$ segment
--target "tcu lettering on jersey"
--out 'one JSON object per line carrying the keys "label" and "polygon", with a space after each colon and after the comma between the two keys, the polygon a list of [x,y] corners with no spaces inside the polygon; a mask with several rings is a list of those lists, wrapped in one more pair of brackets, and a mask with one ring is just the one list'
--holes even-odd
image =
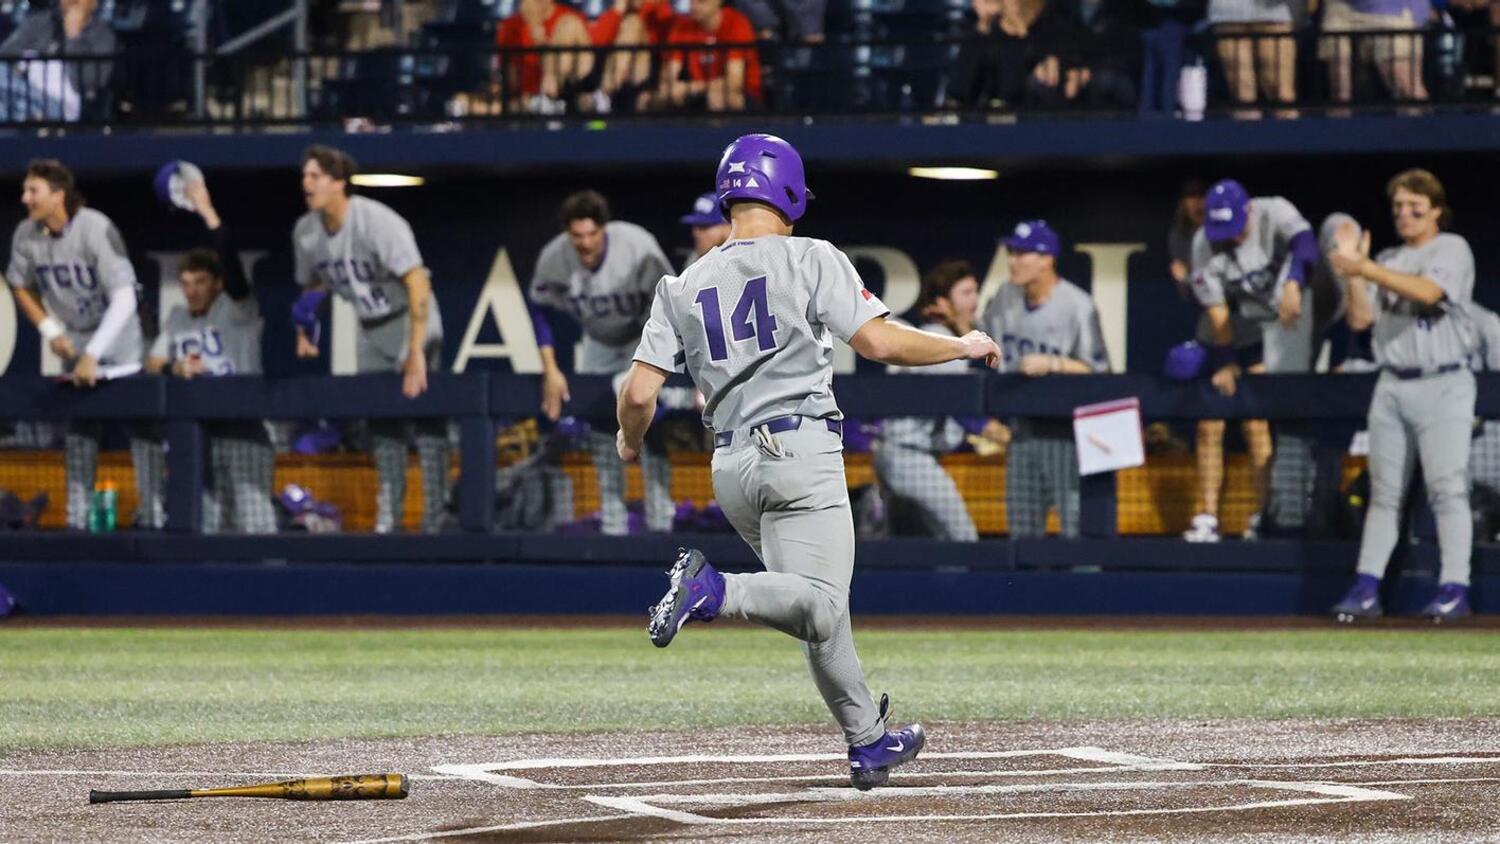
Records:
{"label": "tcu lettering on jersey", "polygon": [[226,375],[235,374],[234,362],[225,356],[223,339],[217,328],[207,328],[179,333],[173,336],[174,356],[177,360],[196,355],[202,360],[206,372],[215,375]]}

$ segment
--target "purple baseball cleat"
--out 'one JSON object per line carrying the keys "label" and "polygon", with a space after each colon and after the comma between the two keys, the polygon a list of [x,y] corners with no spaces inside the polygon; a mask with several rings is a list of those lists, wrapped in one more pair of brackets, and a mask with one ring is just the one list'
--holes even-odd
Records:
{"label": "purple baseball cleat", "polygon": [[[864,791],[887,785],[890,769],[898,765],[915,760],[925,744],[925,730],[920,724],[914,724],[906,728],[895,731],[886,731],[880,739],[862,746],[851,746],[848,752],[851,784],[858,790]],[[882,695],[880,706],[881,720],[885,721],[889,708],[889,695]]]}
{"label": "purple baseball cleat", "polygon": [[670,585],[662,600],[651,610],[648,632],[654,645],[661,648],[669,645],[682,626],[689,621],[711,622],[718,615],[724,598],[725,584],[723,576],[714,569],[700,550],[680,548],[678,556],[669,572]]}
{"label": "purple baseball cleat", "polygon": [[1344,597],[1330,609],[1337,622],[1352,623],[1358,620],[1379,618],[1383,613],[1378,592],[1381,580],[1371,575],[1359,574],[1355,583]]}
{"label": "purple baseball cleat", "polygon": [[1421,615],[1435,624],[1461,619],[1473,614],[1467,595],[1468,589],[1466,585],[1455,583],[1441,584],[1435,599],[1422,610]]}

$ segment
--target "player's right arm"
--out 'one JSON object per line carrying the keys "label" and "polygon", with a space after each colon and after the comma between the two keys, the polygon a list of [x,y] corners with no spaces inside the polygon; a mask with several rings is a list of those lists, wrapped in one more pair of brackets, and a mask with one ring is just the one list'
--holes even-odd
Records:
{"label": "player's right arm", "polygon": [[32,289],[33,277],[32,260],[23,245],[23,229],[18,225],[13,241],[6,276],[17,304],[55,354],[66,360],[72,360],[77,354],[66,334],[63,324],[56,318],[48,315],[43,304]]}
{"label": "player's right arm", "polygon": [[294,274],[297,284],[304,290],[292,306],[292,320],[296,329],[296,355],[300,358],[315,358],[319,356],[318,343],[320,328],[320,312],[326,302],[328,294],[327,286],[314,270],[314,258],[303,246],[302,228],[317,223],[315,218],[304,216],[294,228],[293,236],[294,254]]}
{"label": "player's right arm", "polygon": [[569,384],[557,361],[552,329],[545,309],[560,309],[566,305],[567,285],[565,281],[567,270],[561,249],[570,248],[564,236],[558,236],[548,243],[537,260],[529,290],[532,306],[530,310],[542,365],[541,410],[550,421],[555,421],[561,416],[563,404],[571,400]]}

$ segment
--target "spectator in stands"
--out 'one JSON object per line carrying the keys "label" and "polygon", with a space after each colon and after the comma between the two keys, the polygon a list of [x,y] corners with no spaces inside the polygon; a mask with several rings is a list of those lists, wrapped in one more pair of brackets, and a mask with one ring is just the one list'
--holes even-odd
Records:
{"label": "spectator in stands", "polygon": [[666,43],[676,19],[675,13],[667,0],[616,0],[613,6],[604,12],[589,25],[590,38],[596,46],[615,48],[604,55],[599,92],[596,102],[596,111],[649,111],[656,61],[652,51],[638,48]]}
{"label": "spectator in stands", "polygon": [[106,20],[98,14],[98,0],[59,0],[55,7],[31,13],[0,46],[0,59],[26,59],[22,62],[0,60],[0,117],[15,122],[34,120],[73,122],[88,116],[87,107],[99,103],[112,77],[112,57],[116,47],[115,33]]}
{"label": "spectator in stands", "polygon": [[824,42],[824,35],[827,0],[740,0],[737,4],[745,13],[762,39],[807,44],[816,44]]}
{"label": "spectator in stands", "polygon": [[[1217,51],[1228,87],[1230,99],[1237,104],[1253,104],[1263,102],[1290,105],[1296,100],[1296,43],[1290,36],[1293,20],[1290,0],[1209,0],[1207,16],[1216,42]],[[1235,117],[1254,118],[1261,116],[1258,109],[1241,109],[1235,112]],[[1280,116],[1293,116],[1294,112],[1283,110]]]}
{"label": "spectator in stands", "polygon": [[[661,79],[660,98],[662,105],[673,108],[706,109],[712,112],[741,111],[762,101],[761,67],[758,52],[754,46],[755,34],[748,18],[734,9],[724,7],[722,0],[691,0],[690,15],[676,19],[668,39],[670,45],[703,45],[697,49],[672,51],[667,54]],[[753,45],[749,46],[726,47],[719,45]]]}
{"label": "spectator in stands", "polygon": [[[190,250],[178,266],[178,281],[186,304],[172,307],[146,359],[146,370],[155,373],[166,372],[180,378],[260,374],[262,320],[258,304],[239,259],[239,251],[229,229],[223,225],[203,180],[191,179],[183,189],[212,238],[213,247]],[[230,531],[251,534],[275,533],[276,525],[273,496],[274,453],[265,423],[255,419],[207,423],[208,449],[208,475],[203,504],[202,529],[206,534]]]}
{"label": "spectator in stands", "polygon": [[[1421,30],[1426,24],[1431,10],[1427,0],[1327,0],[1323,14],[1322,29],[1325,34],[1319,39],[1318,57],[1328,64],[1331,99],[1343,103],[1350,102],[1353,96],[1355,61],[1361,65],[1373,64],[1381,81],[1391,96],[1400,101],[1422,101],[1429,98],[1423,80],[1423,48]],[[1410,35],[1391,34],[1402,31],[1414,33]]]}
{"label": "spectator in stands", "polygon": [[[998,341],[1002,349],[1001,371],[1035,377],[1110,371],[1096,307],[1088,294],[1057,274],[1056,262],[1061,240],[1044,220],[1020,222],[1005,241],[1011,278],[985,306],[980,327]],[[1014,538],[1043,536],[1048,510],[1056,507],[1063,537],[1079,536],[1079,473],[1071,420],[1016,418],[1010,426],[1012,434],[1007,456],[1006,502],[1010,534]]]}
{"label": "spectator in stands", "polygon": [[[496,31],[497,47],[520,52],[502,53],[503,90],[511,110],[545,114],[559,114],[575,108],[592,108],[592,96],[584,81],[593,73],[595,64],[591,38],[585,17],[567,4],[548,0],[519,0],[516,13],[502,22]],[[541,53],[529,52],[535,48],[574,48],[570,50]]]}
{"label": "spectator in stands", "polygon": [[1142,66],[1141,31],[1148,22],[1145,5],[1134,0],[1069,0],[1070,10],[1081,36],[1076,68],[1081,78],[1081,97],[1092,105],[1103,107],[1134,107],[1138,101],[1138,87]]}
{"label": "spectator in stands", "polygon": [[1193,26],[1204,15],[1204,3],[1200,0],[1150,0],[1145,4],[1143,25],[1140,33],[1143,49],[1143,66],[1141,75],[1139,108],[1142,114],[1162,113],[1170,117],[1177,109],[1179,76],[1185,64],[1186,45]]}
{"label": "spectator in stands", "polygon": [[692,211],[679,219],[681,223],[690,227],[693,244],[691,255],[684,266],[684,270],[709,251],[721,245],[727,240],[730,229],[730,225],[724,217],[716,192],[701,194],[695,201]]}
{"label": "spectator in stands", "polygon": [[[612,220],[606,198],[588,189],[565,197],[559,214],[562,231],[545,245],[538,258],[529,288],[531,301],[540,307],[534,313],[543,365],[542,412],[556,422],[570,396],[569,384],[558,363],[545,310],[562,311],[579,323],[584,335],[573,366],[579,374],[617,376],[629,368],[654,299],[657,282],[672,269],[654,236],[634,223]],[[590,433],[589,442],[599,486],[602,531],[611,535],[625,535],[630,529],[624,500],[625,472],[616,449],[611,417],[587,420],[599,428]],[[646,528],[662,532],[671,530],[675,507],[670,494],[671,465],[659,441],[652,437],[643,451],[641,466],[645,487]]]}
{"label": "spectator in stands", "polygon": [[1090,83],[1090,71],[1081,58],[1087,35],[1058,0],[972,0],[974,17],[965,26],[958,57],[958,66],[952,96],[960,106],[975,108],[1014,108],[1020,105],[1055,107],[1075,101]]}
{"label": "spectator in stands", "polygon": [[[956,484],[939,462],[938,456],[955,450],[964,443],[965,425],[950,417],[914,416],[885,419],[880,440],[875,450],[874,467],[882,487],[915,510],[929,535],[942,540],[976,542],[978,533]],[[959,337],[974,329],[979,299],[979,284],[972,267],[966,261],[945,261],[935,266],[923,279],[921,294],[914,310],[920,316],[922,330]],[[889,366],[891,374],[962,375],[972,371],[966,360],[922,367]]]}

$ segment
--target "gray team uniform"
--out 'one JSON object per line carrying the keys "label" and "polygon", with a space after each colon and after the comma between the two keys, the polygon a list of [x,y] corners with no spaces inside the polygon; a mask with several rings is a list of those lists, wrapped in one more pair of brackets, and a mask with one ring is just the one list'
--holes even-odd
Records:
{"label": "gray team uniform", "polygon": [[[263,421],[234,421],[208,425],[209,469],[203,504],[202,531],[216,534],[227,527],[248,534],[275,533],[275,513],[271,502],[274,468],[274,452]],[[236,300],[222,291],[203,314],[194,316],[184,304],[174,307],[168,314],[148,356],[172,363],[197,354],[204,366],[201,376],[260,375],[262,321],[255,296]]]}
{"label": "gray team uniform", "polygon": [[[586,269],[564,233],[552,238],[539,255],[529,292],[533,302],[571,315],[583,328],[583,341],[574,368],[580,374],[614,375],[629,368],[659,280],[673,271],[655,238],[642,227],[621,220],[605,223],[606,250],[598,268]],[[618,458],[613,431],[593,430],[588,440],[599,484],[602,528],[606,534],[621,535],[628,531],[627,513],[624,502],[624,467]],[[660,532],[670,531],[675,510],[670,488],[671,464],[653,436],[641,455],[647,528]]]}
{"label": "gray team uniform", "polygon": [[[1469,463],[1471,480],[1475,484],[1481,484],[1500,492],[1500,421],[1482,418],[1479,422],[1478,435],[1473,438]],[[1476,346],[1470,358],[1470,369],[1476,372],[1500,372],[1500,315],[1472,301],[1468,309],[1474,328]]]}
{"label": "gray team uniform", "polygon": [[679,277],[662,278],[635,359],[669,372],[684,364],[706,398],[704,421],[716,432],[711,474],[716,498],[732,525],[762,560],[766,572],[726,575],[722,613],[772,627],[802,640],[814,680],[852,747],[881,737],[885,725],[866,685],[854,646],[847,603],[854,558],[854,531],[842,457],[842,415],[831,392],[833,335],[846,341],[868,321],[888,313],[881,301],[864,289],[849,259],[826,241],[797,237],[768,236],[730,241],[698,261]]}
{"label": "gray team uniform", "polygon": [[1419,456],[1438,533],[1441,561],[1440,583],[1469,584],[1472,529],[1467,473],[1476,393],[1475,379],[1467,364],[1476,347],[1474,323],[1469,313],[1475,276],[1472,252],[1462,236],[1443,232],[1421,247],[1399,246],[1382,251],[1375,260],[1393,271],[1425,277],[1442,287],[1447,299],[1430,309],[1370,284],[1375,312],[1371,343],[1381,369],[1368,416],[1371,497],[1364,524],[1357,571],[1382,578],[1397,539],[1402,495]]}
{"label": "gray team uniform", "polygon": [[[297,221],[293,234],[296,278],[302,287],[320,283],[354,306],[361,325],[357,354],[357,368],[360,373],[399,372],[406,356],[409,336],[408,293],[401,279],[408,271],[424,265],[409,224],[393,210],[378,201],[357,195],[350,198],[346,219],[338,232],[328,233],[318,212],[308,212]],[[407,442],[414,434],[423,478],[424,503],[423,528],[430,533],[441,529],[451,460],[446,419],[435,418],[406,423],[399,420],[371,420],[369,427],[379,482],[377,498],[376,531],[387,532],[398,528],[405,489]],[[429,298],[424,352],[429,371],[440,370],[443,332],[436,291]]]}
{"label": "gray team uniform", "polygon": [[[874,469],[881,483],[894,494],[914,504],[926,528],[936,538],[957,541],[976,541],[978,537],[976,528],[954,481],[938,461],[938,456],[956,450],[964,442],[964,428],[951,417],[893,417],[884,421],[881,438],[874,455]],[[962,375],[971,371],[967,361],[959,360],[925,367],[888,367],[892,374]],[[926,331],[952,337],[954,333],[943,323],[933,322],[921,326]]]}
{"label": "gray team uniform", "polygon": [[[1049,299],[1033,309],[1027,302],[1024,288],[1007,282],[987,304],[981,318],[981,326],[1002,348],[1000,372],[1018,372],[1022,358],[1030,353],[1066,357],[1088,364],[1096,373],[1110,371],[1096,307],[1086,292],[1064,279],[1059,279]],[[1080,529],[1078,459],[1070,420],[1018,418],[1011,420],[1012,440],[1007,452],[1006,502],[1010,536],[1017,538],[1040,537],[1044,534],[1048,507],[1056,506],[1062,537],[1078,537]]]}
{"label": "gray team uniform", "polygon": [[[72,217],[60,236],[53,237],[42,224],[21,220],[14,233],[7,279],[13,288],[36,287],[48,313],[60,321],[79,356],[99,326],[112,290],[136,287],[137,281],[122,238],[114,224],[103,213],[85,206]],[[67,426],[65,445],[68,527],[85,530],[96,473],[100,431],[98,423],[74,421]],[[165,524],[161,478],[154,471],[160,460],[160,436],[142,426],[131,430],[131,452],[141,504],[134,519],[138,526],[160,528]],[[100,367],[141,363],[144,349],[139,318],[133,316],[99,358]]]}
{"label": "gray team uniform", "polygon": [[[1304,279],[1300,317],[1290,326],[1280,323],[1278,310],[1293,262],[1292,239],[1312,227],[1293,204],[1282,197],[1257,197],[1250,200],[1249,237],[1237,246],[1213,248],[1201,228],[1194,237],[1192,291],[1204,309],[1224,303],[1230,310],[1235,347],[1242,350],[1257,340],[1261,345],[1259,358],[1268,373],[1311,373],[1319,340],[1341,297],[1328,284],[1330,275],[1314,272]],[[1265,506],[1275,524],[1284,527],[1302,526],[1316,477],[1313,438],[1296,430],[1296,425],[1278,424],[1269,480],[1271,495]]]}

